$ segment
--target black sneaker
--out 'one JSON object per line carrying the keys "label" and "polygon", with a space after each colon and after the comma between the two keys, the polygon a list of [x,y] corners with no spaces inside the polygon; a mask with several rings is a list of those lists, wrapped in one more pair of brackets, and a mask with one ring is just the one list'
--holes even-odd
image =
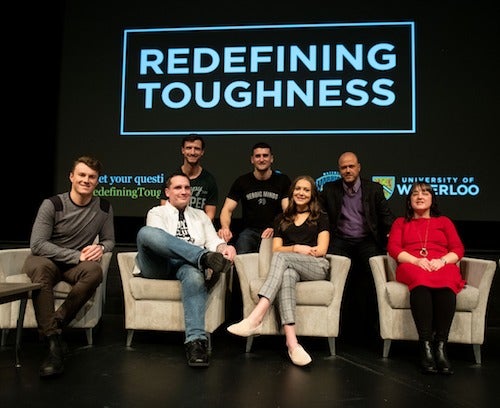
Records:
{"label": "black sneaker", "polygon": [[208,341],[201,339],[197,339],[192,341],[185,344],[186,350],[187,361],[189,366],[194,367],[209,367],[208,346]]}

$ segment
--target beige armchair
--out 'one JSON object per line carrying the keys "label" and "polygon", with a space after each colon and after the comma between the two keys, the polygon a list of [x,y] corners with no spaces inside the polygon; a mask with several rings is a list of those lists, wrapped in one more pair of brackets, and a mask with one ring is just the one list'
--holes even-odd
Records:
{"label": "beige armchair", "polygon": [[[98,323],[102,316],[105,300],[107,275],[112,254],[113,253],[109,252],[104,254],[101,262],[103,271],[103,281],[99,286],[91,299],[88,301],[69,325],[72,328],[84,328],[88,345],[93,345],[93,329]],[[18,248],[14,249],[6,249],[0,250],[0,282],[31,282],[30,278],[25,274],[21,273],[22,267],[26,258],[31,252],[30,248]],[[16,301],[9,303],[0,305],[0,329],[2,330],[1,345],[4,346],[6,342],[9,329],[13,329],[17,327],[17,320],[19,313],[20,301]],[[64,301],[71,289],[71,285],[66,282],[60,282],[54,286],[55,304],[55,308],[59,307]],[[23,328],[37,328],[37,323],[31,299],[27,303]]]}
{"label": "beige armchair", "polygon": [[[164,280],[150,279],[134,276],[139,271],[135,263],[136,252],[123,252],[117,254],[117,258],[122,282],[123,290],[125,314],[125,327],[127,331],[126,345],[131,346],[134,330],[149,330],[185,332],[181,283],[177,280]],[[230,274],[222,274],[219,280],[212,289],[208,297],[205,318],[205,328],[208,336],[209,348],[211,350],[211,335],[225,320],[226,291]]]}
{"label": "beige armchair", "polygon": [[[459,263],[462,276],[467,282],[466,286],[457,296],[457,305],[449,336],[449,342],[456,343],[472,344],[476,364],[481,364],[481,354],[480,347],[484,341],[487,303],[492,282],[496,267],[496,261],[465,257]],[[377,296],[381,337],[384,341],[383,348],[383,358],[388,357],[392,340],[418,340],[417,330],[411,313],[409,299],[409,291],[407,286],[395,280],[396,261],[388,255],[381,255],[370,258],[370,264],[375,283]]]}
{"label": "beige armchair", "polygon": [[[326,255],[330,262],[330,280],[302,282],[297,283],[296,332],[298,336],[310,336],[327,337],[331,355],[336,355],[335,340],[339,333],[340,311],[344,288],[351,261],[346,257],[334,255]],[[235,257],[235,267],[238,274],[242,296],[243,310],[243,317],[247,317],[255,307],[259,299],[258,293],[266,278],[270,267],[272,256],[272,238],[263,239],[260,246],[259,253],[242,254]],[[262,323],[262,335],[273,335],[284,334],[276,308],[272,307],[268,311]],[[253,336],[247,338],[246,347],[246,352],[250,352],[253,341]]]}

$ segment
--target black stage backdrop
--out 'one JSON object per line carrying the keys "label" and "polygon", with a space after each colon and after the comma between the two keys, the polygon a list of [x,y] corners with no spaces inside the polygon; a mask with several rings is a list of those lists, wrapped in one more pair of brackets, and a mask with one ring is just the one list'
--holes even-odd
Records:
{"label": "black stage backdrop", "polygon": [[[480,2],[452,2],[437,5],[430,2],[308,2],[298,9],[289,4],[247,5],[243,7],[238,3],[176,3],[153,1],[77,1],[55,1],[17,10],[18,29],[9,32],[5,54],[6,106],[4,140],[4,209],[0,241],[28,241],[33,218],[42,199],[68,188],[67,173],[72,160],[80,154],[92,154],[104,161],[105,173],[99,192],[110,199],[116,211],[117,242],[132,243],[148,208],[157,204],[158,181],[180,162],[180,139],[192,130],[202,134],[208,144],[203,164],[216,175],[219,185],[219,209],[234,177],[251,169],[249,159],[251,145],[260,140],[272,144],[278,169],[292,176],[308,172],[320,182],[335,175],[337,155],[349,149],[359,153],[363,176],[384,182],[393,212],[402,214],[404,190],[416,177],[428,180],[440,191],[440,208],[456,222],[467,248],[499,250],[500,242],[495,233],[500,225],[497,159],[498,149],[499,35],[495,12]],[[189,77],[194,72],[191,59],[194,49],[214,49],[223,62],[224,50],[240,46],[233,59],[260,49],[262,60],[277,58],[274,52],[283,44],[285,51],[295,45],[304,53],[298,71],[284,75],[276,68],[250,73],[250,62],[239,75],[222,68],[208,76]],[[238,108],[223,96],[216,108],[204,109],[192,104],[180,107],[180,99],[195,88],[196,81],[212,84],[220,80],[222,89],[240,80],[252,88],[253,104]],[[291,81],[303,91],[309,79],[315,92],[309,101],[295,95],[294,107],[288,105],[284,86],[280,105],[270,97],[257,107],[257,81],[269,91],[275,80]],[[323,52],[325,43],[331,46],[332,64],[329,70],[304,69],[308,47],[314,45]],[[171,92],[153,93],[153,107],[149,110],[138,87],[153,83],[161,90],[172,86]],[[321,105],[318,95],[322,80],[330,81],[330,93],[324,93],[331,106]],[[392,43],[394,48],[376,57],[367,55],[371,46]],[[345,58],[343,70],[335,66],[337,45],[353,58]],[[177,58],[178,75],[166,75],[166,59]],[[395,66],[382,68],[382,58],[397,57]],[[353,62],[356,43],[364,48],[357,63]],[[141,56],[150,76],[140,74]],[[177,55],[168,54],[168,49],[179,50]],[[185,67],[190,74],[180,74]]]}

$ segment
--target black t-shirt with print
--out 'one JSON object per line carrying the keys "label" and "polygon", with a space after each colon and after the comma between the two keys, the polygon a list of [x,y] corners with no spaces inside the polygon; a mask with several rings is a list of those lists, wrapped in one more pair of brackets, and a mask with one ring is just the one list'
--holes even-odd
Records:
{"label": "black t-shirt with print", "polygon": [[291,184],[291,180],[287,175],[273,171],[271,177],[266,180],[260,180],[256,179],[252,172],[243,175],[237,178],[232,185],[227,196],[229,198],[242,204],[242,219],[244,228],[249,227],[263,229],[272,227],[274,218],[282,212],[281,201],[288,196],[288,192]]}

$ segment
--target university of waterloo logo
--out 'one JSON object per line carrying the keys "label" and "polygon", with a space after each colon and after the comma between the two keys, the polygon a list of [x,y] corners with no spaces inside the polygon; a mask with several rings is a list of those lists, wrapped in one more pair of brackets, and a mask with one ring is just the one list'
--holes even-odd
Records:
{"label": "university of waterloo logo", "polygon": [[387,201],[391,196],[392,196],[395,188],[395,176],[372,176],[372,181],[377,182],[383,186],[384,195]]}

